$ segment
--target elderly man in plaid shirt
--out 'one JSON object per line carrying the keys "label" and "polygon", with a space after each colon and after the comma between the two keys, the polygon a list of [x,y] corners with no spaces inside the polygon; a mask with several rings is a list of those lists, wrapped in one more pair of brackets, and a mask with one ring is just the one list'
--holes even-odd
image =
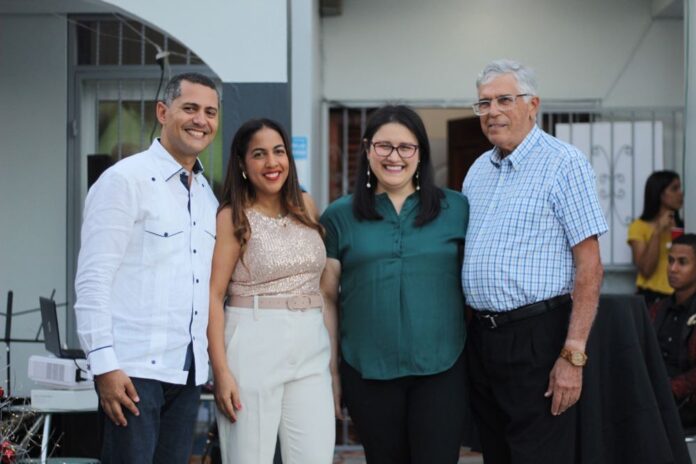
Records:
{"label": "elderly man in plaid shirt", "polygon": [[549,135],[535,125],[540,102],[532,69],[510,60],[497,60],[486,66],[477,79],[478,101],[472,106],[480,119],[482,130],[495,147],[478,158],[469,171],[463,185],[463,191],[470,203],[470,217],[462,276],[467,303],[474,312],[467,350],[472,389],[472,406],[480,431],[485,463],[576,463],[575,432],[577,402],[581,394],[583,367],[587,361],[585,347],[596,311],[603,272],[599,251],[598,236],[607,231],[607,225],[598,201],[594,173],[585,155],[576,148]]}

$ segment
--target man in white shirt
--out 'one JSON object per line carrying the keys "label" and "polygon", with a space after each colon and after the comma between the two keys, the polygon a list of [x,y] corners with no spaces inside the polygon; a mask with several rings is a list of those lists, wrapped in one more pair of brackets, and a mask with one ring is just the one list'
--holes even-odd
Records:
{"label": "man in white shirt", "polygon": [[213,141],[218,127],[219,95],[213,81],[206,76],[190,73],[176,76],[169,82],[156,108],[157,119],[162,125],[161,136],[145,151],[124,159],[105,171],[89,192],[86,199],[76,282],[77,301],[75,306],[78,334],[96,383],[104,425],[102,463],[187,463],[190,455],[193,427],[199,399],[199,386],[207,380],[208,365],[206,332],[210,267],[215,238],[215,219],[217,202],[203,174],[198,155]]}

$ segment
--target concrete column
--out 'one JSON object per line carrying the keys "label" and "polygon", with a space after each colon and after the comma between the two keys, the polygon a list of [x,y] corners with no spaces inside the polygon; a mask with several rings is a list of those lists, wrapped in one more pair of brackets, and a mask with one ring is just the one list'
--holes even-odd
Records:
{"label": "concrete column", "polygon": [[290,84],[292,97],[291,114],[292,124],[293,150],[301,184],[312,194],[320,209],[323,209],[322,195],[327,183],[327,155],[324,151],[324,145],[321,140],[321,100],[322,90],[320,54],[320,29],[319,4],[318,0],[294,0],[290,2],[290,22]]}

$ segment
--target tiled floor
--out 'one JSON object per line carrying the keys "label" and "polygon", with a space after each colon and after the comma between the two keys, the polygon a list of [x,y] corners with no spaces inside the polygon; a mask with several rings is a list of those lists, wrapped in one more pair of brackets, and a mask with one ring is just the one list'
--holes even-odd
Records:
{"label": "tiled floor", "polygon": [[[334,464],[365,464],[364,454],[362,450],[357,451],[339,451],[335,453]],[[461,449],[459,464],[482,464],[483,460],[480,454],[472,452],[465,448]]]}

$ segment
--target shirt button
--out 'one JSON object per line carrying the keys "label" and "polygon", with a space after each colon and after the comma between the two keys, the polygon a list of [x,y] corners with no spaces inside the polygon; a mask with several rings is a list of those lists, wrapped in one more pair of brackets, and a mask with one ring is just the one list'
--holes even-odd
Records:
{"label": "shirt button", "polygon": [[164,237],[168,237],[168,233],[166,231],[164,234]]}
{"label": "shirt button", "polygon": [[668,337],[668,342],[671,342],[672,341],[672,337]]}
{"label": "shirt button", "polygon": [[673,321],[677,322],[678,321],[678,317],[676,316],[674,316],[673,319]]}
{"label": "shirt button", "polygon": [[197,282],[195,283],[199,283],[199,279],[197,277],[195,281]]}
{"label": "shirt button", "polygon": [[155,360],[151,360],[151,364],[154,364],[152,365],[156,364],[156,361]]}
{"label": "shirt button", "polygon": [[196,311],[198,310],[194,311],[194,315],[198,315],[198,311]]}
{"label": "shirt button", "polygon": [[196,226],[196,221],[195,222],[194,220],[193,225]]}
{"label": "shirt button", "polygon": [[193,249],[193,253],[196,254],[197,253],[196,249]]}

